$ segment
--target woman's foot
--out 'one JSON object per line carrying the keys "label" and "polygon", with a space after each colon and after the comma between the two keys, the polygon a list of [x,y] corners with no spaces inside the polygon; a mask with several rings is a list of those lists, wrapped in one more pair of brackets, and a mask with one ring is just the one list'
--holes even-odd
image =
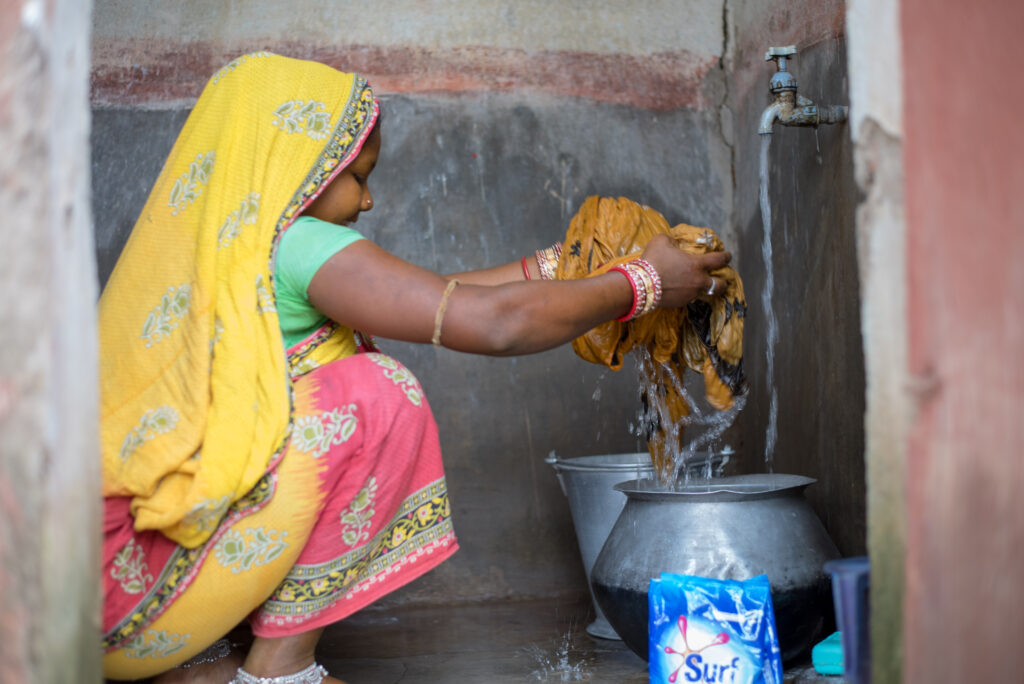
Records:
{"label": "woman's foot", "polygon": [[182,665],[158,676],[152,680],[152,684],[226,684],[232,680],[238,668],[242,666],[245,657],[244,653],[225,644],[227,651],[223,656],[215,646]]}
{"label": "woman's foot", "polygon": [[[324,675],[322,681],[321,679],[321,684],[347,684],[343,681],[328,675]],[[286,677],[289,675],[277,675],[276,676]],[[293,675],[298,673],[298,670],[294,673],[288,673]]]}
{"label": "woman's foot", "polygon": [[[243,667],[246,672],[253,676],[266,678],[292,675],[312,666],[315,662],[315,649],[324,628],[317,628],[310,631],[287,637],[273,638],[256,637],[245,660]],[[322,680],[323,684],[346,684],[342,681],[326,675]]]}

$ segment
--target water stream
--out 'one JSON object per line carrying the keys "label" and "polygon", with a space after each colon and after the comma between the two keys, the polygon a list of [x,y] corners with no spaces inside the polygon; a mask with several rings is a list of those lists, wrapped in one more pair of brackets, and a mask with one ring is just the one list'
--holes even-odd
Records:
{"label": "water stream", "polygon": [[778,340],[778,325],[773,306],[774,281],[772,251],[772,221],[769,194],[769,152],[772,138],[772,134],[761,134],[760,168],[760,206],[763,224],[762,239],[762,255],[765,272],[765,280],[761,295],[762,306],[767,323],[766,336],[766,364],[765,385],[769,393],[769,410],[765,441],[765,460],[768,472],[772,472],[773,458],[777,437],[778,402],[777,389],[774,382],[774,371],[775,347]]}
{"label": "water stream", "polygon": [[[686,486],[692,478],[708,478],[720,475],[733,452],[729,447],[721,447],[722,434],[732,425],[745,403],[746,396],[735,397],[732,408],[720,412],[710,407],[702,407],[701,402],[695,401],[684,385],[684,378],[671,367],[655,362],[647,348],[641,347],[636,350],[638,385],[641,408],[637,416],[637,423],[631,427],[634,434],[646,441],[661,426],[668,426],[665,437],[666,448],[671,458],[676,478],[670,482],[660,482],[666,487],[676,489]],[[690,414],[679,420],[674,420],[666,400],[665,387],[671,387],[689,406]]]}

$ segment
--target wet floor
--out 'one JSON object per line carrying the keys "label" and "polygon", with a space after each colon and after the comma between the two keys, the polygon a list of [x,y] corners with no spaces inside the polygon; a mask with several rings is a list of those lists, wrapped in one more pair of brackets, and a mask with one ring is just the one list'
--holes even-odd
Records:
{"label": "wet floor", "polygon": [[[401,607],[382,610],[370,608],[326,630],[318,651],[318,659],[333,675],[351,684],[494,684],[534,682],[589,682],[595,684],[647,684],[647,664],[620,642],[593,638],[583,631],[593,616],[588,602],[545,600],[541,601],[494,602],[459,606]],[[787,684],[842,684],[841,677],[820,677],[808,666],[789,669],[785,679]]]}

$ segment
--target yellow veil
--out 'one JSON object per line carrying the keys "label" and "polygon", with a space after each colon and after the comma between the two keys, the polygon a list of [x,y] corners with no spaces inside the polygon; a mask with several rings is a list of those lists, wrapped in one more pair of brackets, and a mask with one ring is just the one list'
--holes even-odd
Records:
{"label": "yellow veil", "polygon": [[174,146],[100,300],[102,459],[104,497],[129,496],[137,530],[155,529],[188,548],[205,542],[232,503],[246,495],[282,452],[290,431],[291,393],[287,364],[275,304],[273,264],[279,237],[328,182],[356,156],[378,116],[378,105],[366,80],[322,65],[260,52],[238,58],[211,77]]}

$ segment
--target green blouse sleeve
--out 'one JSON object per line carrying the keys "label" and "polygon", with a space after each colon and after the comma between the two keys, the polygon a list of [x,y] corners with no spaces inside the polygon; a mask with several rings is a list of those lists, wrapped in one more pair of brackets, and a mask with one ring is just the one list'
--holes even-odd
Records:
{"label": "green blouse sleeve", "polygon": [[275,268],[275,278],[278,314],[286,347],[290,347],[314,331],[327,320],[308,300],[307,289],[313,277],[319,269],[330,257],[356,241],[366,239],[359,232],[349,227],[332,224],[315,218],[302,216],[298,218],[282,237],[277,252]]}

